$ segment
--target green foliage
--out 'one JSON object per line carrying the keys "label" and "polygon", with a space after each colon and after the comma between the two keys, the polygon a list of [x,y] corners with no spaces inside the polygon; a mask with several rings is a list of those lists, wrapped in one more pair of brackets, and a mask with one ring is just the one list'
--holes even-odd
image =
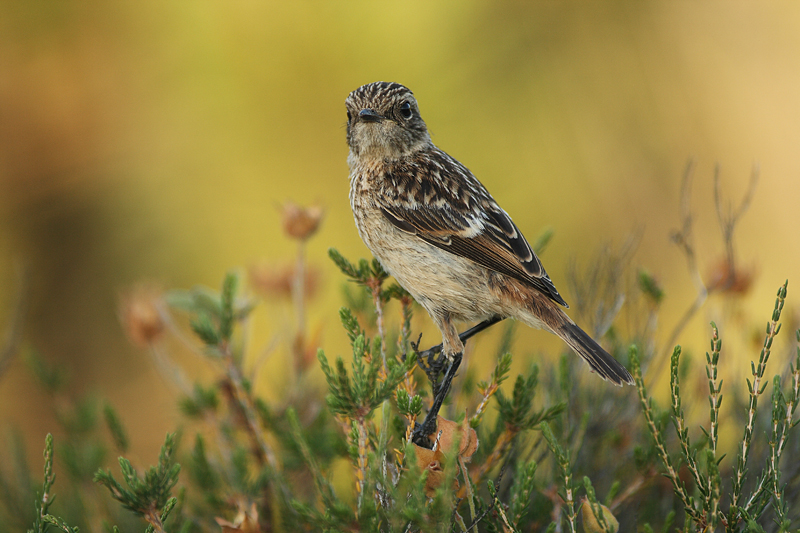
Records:
{"label": "green foliage", "polygon": [[77,533],[77,529],[69,527],[62,519],[53,516],[48,513],[49,508],[55,499],[55,495],[50,493],[55,481],[55,475],[53,471],[53,460],[54,456],[52,435],[48,434],[45,441],[44,460],[44,480],[42,490],[35,503],[36,515],[33,528],[28,530],[29,533],[44,533],[47,527],[46,524],[52,524],[68,533]]}
{"label": "green foliage", "polygon": [[140,477],[138,473],[127,458],[119,457],[119,463],[124,485],[117,481],[110,471],[99,470],[95,475],[94,480],[108,489],[113,497],[126,508],[143,517],[153,526],[156,522],[162,525],[178,500],[170,495],[177,482],[181,466],[173,461],[173,455],[176,442],[176,434],[167,434],[165,442],[161,449],[158,464],[150,467],[144,472],[144,477]]}
{"label": "green foliage", "polygon": [[111,404],[105,402],[103,409],[103,415],[115,446],[117,450],[123,453],[129,450],[129,440],[124,427],[119,417]]}
{"label": "green foliage", "polygon": [[410,416],[417,417],[421,414],[423,406],[422,398],[418,395],[414,395],[413,397],[409,397],[408,392],[403,389],[398,389],[396,392],[396,401],[399,414],[407,417]]}
{"label": "green foliage", "polygon": [[554,230],[551,228],[547,228],[540,233],[531,245],[534,252],[538,255],[542,254],[554,235]]}
{"label": "green foliage", "polygon": [[230,342],[236,322],[245,319],[254,308],[254,303],[248,300],[237,300],[237,291],[240,285],[240,279],[237,273],[229,272],[224,278],[220,293],[204,287],[196,287],[188,291],[172,291],[165,296],[166,302],[174,308],[188,312],[192,315],[191,328],[201,341],[211,349],[212,354],[217,353],[220,344]]}
{"label": "green foliage", "polygon": [[372,293],[377,287],[377,294],[381,302],[386,302],[392,299],[400,300],[410,297],[408,292],[397,284],[392,284],[387,288],[383,288],[383,283],[389,278],[389,274],[385,271],[379,261],[374,258],[370,262],[366,259],[360,259],[357,264],[353,264],[333,248],[328,249],[328,255],[344,275],[348,277],[350,281],[366,287]]}
{"label": "green foliage", "polygon": [[[348,279],[366,288],[338,313],[352,353],[331,361],[319,348],[316,365],[298,362],[314,353],[303,342],[285,351],[297,363],[277,402],[258,396],[258,376],[245,365],[248,347],[241,327],[254,307],[236,274],[227,274],[219,291],[199,287],[165,295],[172,309],[186,312],[197,350],[218,372],[208,383],[182,384],[179,408],[189,429],[197,429],[192,445],[180,452],[175,435],[168,435],[157,463],[140,474],[126,458],[120,458],[121,477],[100,468],[112,446],[125,454],[131,440],[114,408],[91,397],[65,398],[67,377],[34,355],[30,367],[56,404],[56,417],[62,434],[56,448],[51,437],[46,440],[44,489],[35,497],[21,442],[3,456],[0,473],[0,533],[28,529],[35,532],[91,530],[104,522],[108,531],[137,531],[143,518],[152,532],[219,531],[220,526],[252,531],[506,532],[553,531],[594,531],[622,531],[688,531],[789,531],[796,526],[800,468],[785,459],[800,452],[793,430],[800,396],[800,347],[785,378],[765,373],[786,295],[786,285],[780,289],[760,357],[751,367],[746,397],[727,391],[725,407],[742,414],[738,419],[722,409],[721,340],[715,323],[704,372],[708,385],[709,423],[695,433],[690,416],[697,408],[694,364],[678,346],[669,359],[668,407],[661,410],[646,389],[642,370],[653,363],[653,329],[647,324],[626,338],[614,327],[604,339],[611,354],[628,352],[637,390],[611,387],[590,376],[577,356],[565,355],[552,367],[545,358],[515,377],[513,323],[507,321],[495,347],[478,346],[471,359],[496,358],[489,376],[466,364],[440,413],[435,451],[418,448],[409,438],[429,406],[432,386],[415,362],[411,297],[397,285],[387,285],[388,276],[376,260],[349,261],[331,248],[329,255]],[[654,278],[642,270],[632,284],[654,313],[664,297]],[[723,422],[741,430],[736,456],[726,461],[719,440]],[[620,294],[603,289],[600,293],[616,299],[597,303],[602,322],[607,323]],[[57,504],[53,505],[54,460],[65,474]],[[615,288],[621,287],[619,259],[608,269]],[[760,401],[770,380],[773,384],[769,401]],[[188,475],[179,478],[178,456]],[[546,233],[536,245],[539,251],[550,236]],[[594,281],[601,282],[602,269],[595,269]],[[324,382],[308,376],[321,370]],[[393,298],[399,309],[383,305]],[[604,298],[585,294],[590,303]]]}
{"label": "green foliage", "polygon": [[534,478],[537,466],[536,461],[531,461],[527,462],[519,461],[517,466],[513,484],[510,492],[511,496],[510,501],[510,521],[517,529],[528,511],[529,503],[535,484]]}
{"label": "green foliage", "polygon": [[365,335],[356,319],[348,309],[344,308],[340,310],[341,321],[348,333],[353,350],[353,360],[351,365],[352,379],[348,374],[343,358],[337,358],[334,369],[329,364],[327,358],[321,349],[318,353],[318,359],[329,386],[329,393],[326,399],[328,405],[333,413],[353,419],[367,418],[382,402],[394,395],[397,385],[416,363],[414,354],[409,355],[404,362],[389,360],[383,377],[382,363],[379,354],[380,338],[372,342]]}
{"label": "green foliage", "polygon": [[369,260],[361,258],[356,266],[343,256],[334,248],[330,248],[328,252],[330,258],[337,266],[351,281],[362,284],[366,284],[372,277],[381,281],[385,281],[389,276],[377,259]]}
{"label": "green foliage", "polygon": [[566,408],[566,403],[559,403],[548,408],[544,408],[537,411],[533,410],[533,401],[538,383],[538,366],[532,366],[527,378],[519,375],[516,380],[511,398],[507,398],[501,389],[496,396],[500,418],[504,424],[512,427],[516,431],[533,429],[543,421],[553,419]]}
{"label": "green foliage", "polygon": [[[767,325],[765,339],[758,362],[751,363],[751,379],[747,379],[748,397],[743,435],[731,477],[730,505],[727,513],[720,509],[722,479],[719,465],[724,457],[717,457],[717,445],[720,407],[722,403],[722,381],[718,379],[718,363],[722,344],[717,327],[712,322],[711,352],[706,354],[706,373],[709,384],[710,423],[708,428],[702,428],[706,439],[701,462],[698,458],[699,447],[692,446],[683,412],[679,375],[681,349],[677,345],[671,358],[670,393],[672,406],[671,418],[675,428],[682,459],[694,483],[694,494],[679,475],[667,450],[663,430],[655,421],[655,406],[648,396],[641,375],[641,367],[636,350],[632,350],[631,361],[642,408],[666,475],[672,482],[673,488],[690,520],[687,524],[687,531],[704,531],[716,529],[717,524],[724,524],[727,531],[764,531],[759,521],[771,501],[779,531],[790,531],[789,505],[784,496],[784,488],[781,484],[780,459],[787,441],[788,431],[798,423],[793,419],[800,387],[800,351],[795,365],[791,366],[792,383],[788,393],[783,392],[780,375],[774,376],[771,408],[771,437],[768,444],[769,452],[762,471],[749,493],[744,493],[748,470],[747,465],[755,445],[754,439],[759,399],[766,389],[768,382],[765,378],[766,366],[770,357],[773,340],[780,330],[780,316],[785,302],[787,283],[778,290],[771,320]],[[800,330],[797,337],[800,343]]]}
{"label": "green foliage", "polygon": [[209,413],[212,414],[216,411],[219,405],[219,396],[216,387],[205,387],[199,383],[195,383],[191,396],[185,396],[179,400],[179,406],[183,414],[188,417],[198,419]]}
{"label": "green foliage", "polygon": [[640,269],[638,273],[638,278],[639,286],[643,294],[650,299],[653,303],[657,305],[661,303],[664,297],[663,289],[660,287],[657,281],[650,273],[643,269]]}
{"label": "green foliage", "polygon": [[61,391],[64,387],[68,380],[63,370],[55,366],[48,365],[39,352],[32,351],[28,354],[27,361],[28,366],[42,387],[50,394],[55,394]]}
{"label": "green foliage", "polygon": [[587,504],[583,504],[584,514],[583,518],[584,530],[588,533],[617,533],[619,525],[615,518],[606,507],[599,502],[596,496],[595,491],[588,476],[584,476],[583,483],[586,493],[586,500],[589,504],[588,507],[592,513],[590,518],[586,512]]}
{"label": "green foliage", "polygon": [[570,532],[574,533],[576,530],[575,522],[576,516],[574,502],[575,502],[574,495],[575,490],[571,464],[568,452],[564,450],[547,422],[543,422],[540,427],[543,435],[553,455],[561,477],[561,484],[559,495],[564,503],[564,511]]}

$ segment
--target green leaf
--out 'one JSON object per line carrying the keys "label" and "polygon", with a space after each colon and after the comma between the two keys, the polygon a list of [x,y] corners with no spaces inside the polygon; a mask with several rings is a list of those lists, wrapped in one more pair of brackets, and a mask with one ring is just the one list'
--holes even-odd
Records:
{"label": "green leaf", "polygon": [[219,345],[222,338],[212,322],[208,314],[202,312],[196,319],[191,321],[191,328],[195,333],[206,345],[214,347]]}
{"label": "green leaf", "polygon": [[113,407],[110,403],[105,403],[103,408],[104,418],[117,450],[124,453],[128,450],[129,442],[127,434],[122,423]]}

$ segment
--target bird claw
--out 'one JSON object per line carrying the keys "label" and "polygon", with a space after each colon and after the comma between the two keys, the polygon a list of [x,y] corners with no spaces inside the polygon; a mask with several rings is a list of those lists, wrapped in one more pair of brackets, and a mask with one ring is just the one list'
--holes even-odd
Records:
{"label": "bird claw", "polygon": [[425,373],[431,383],[434,393],[438,390],[437,386],[439,379],[447,364],[447,363],[452,360],[442,353],[436,358],[435,354],[442,349],[435,351],[427,350],[421,354],[418,360],[418,363],[420,367]]}
{"label": "bird claw", "polygon": [[[424,371],[430,382],[433,396],[433,402],[422,424],[416,423],[412,436],[412,442],[422,447],[430,449],[432,445],[428,436],[435,433],[437,416],[451,385],[462,359],[462,353],[448,354],[442,353],[443,345],[439,344],[421,352],[418,350],[421,339],[421,333],[416,342],[410,342],[411,346],[417,354],[417,364]],[[459,335],[463,344],[471,337],[503,319],[499,316],[494,316],[480,323]],[[438,381],[445,367],[446,371],[442,383]]]}
{"label": "bird claw", "polygon": [[[412,436],[412,441],[419,446],[431,449],[432,444],[428,436],[436,432],[438,414],[462,360],[462,353],[458,353],[449,358],[443,354],[434,362],[438,366],[433,377],[423,368],[431,381],[432,390],[434,398],[431,406],[422,424],[416,424]],[[449,362],[441,385],[438,381],[439,375],[444,367],[445,361]]]}
{"label": "bird claw", "polygon": [[419,350],[419,344],[421,341],[422,334],[420,334],[418,340],[410,342],[411,346],[417,354],[417,363],[432,383],[436,383],[440,374],[444,368],[446,363],[449,359],[446,355],[442,353],[443,345],[441,344],[432,347],[422,351]]}

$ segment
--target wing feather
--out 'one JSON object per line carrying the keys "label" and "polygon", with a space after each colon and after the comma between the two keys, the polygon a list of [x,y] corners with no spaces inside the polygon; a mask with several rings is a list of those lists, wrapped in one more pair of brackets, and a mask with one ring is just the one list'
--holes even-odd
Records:
{"label": "wing feather", "polygon": [[[424,202],[419,201],[420,197],[406,180],[403,184],[403,189],[409,197],[404,200],[395,195],[383,195],[378,198],[382,214],[396,227],[437,247],[468,259],[485,267],[531,285],[561,305],[568,306],[556,289],[530,245],[505,211],[500,208],[488,192],[466,168],[443,152],[439,151],[437,155],[445,161],[431,161],[416,168],[436,168],[436,174],[427,176],[417,176],[416,191],[425,190]],[[392,174],[387,174],[386,179],[393,179]]]}

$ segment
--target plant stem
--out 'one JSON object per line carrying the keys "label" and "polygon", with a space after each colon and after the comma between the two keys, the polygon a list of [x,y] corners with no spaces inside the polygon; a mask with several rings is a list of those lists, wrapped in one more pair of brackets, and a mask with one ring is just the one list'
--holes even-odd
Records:
{"label": "plant stem", "polygon": [[241,373],[235,362],[228,342],[223,342],[220,346],[227,376],[232,388],[233,395],[241,410],[246,422],[246,429],[256,445],[257,453],[256,455],[260,462],[266,462],[276,473],[280,471],[279,465],[273,450],[263,437],[262,430],[248,393],[245,389]]}
{"label": "plant stem", "polygon": [[[771,351],[772,342],[780,329],[779,319],[785,301],[787,281],[778,291],[772,319],[767,325],[766,334],[758,365],[751,363],[751,368],[753,379],[752,384],[748,379],[749,397],[749,404],[747,416],[747,424],[745,428],[740,452],[734,474],[733,488],[731,497],[730,522],[734,524],[739,512],[738,508],[742,495],[742,489],[748,457],[750,451],[757,410],[758,399],[766,387],[762,382]],[[769,476],[765,474],[760,479],[756,489],[748,500],[744,508],[748,515],[751,511],[766,487],[766,483]]]}
{"label": "plant stem", "polygon": [[688,515],[699,525],[704,520],[694,507],[692,499],[688,494],[673,465],[670,457],[665,447],[663,437],[656,424],[652,406],[647,394],[641,373],[641,368],[637,351],[635,347],[631,347],[630,356],[632,371],[643,412],[650,432],[654,439],[657,450],[668,477],[672,483],[674,492],[681,500]]}

